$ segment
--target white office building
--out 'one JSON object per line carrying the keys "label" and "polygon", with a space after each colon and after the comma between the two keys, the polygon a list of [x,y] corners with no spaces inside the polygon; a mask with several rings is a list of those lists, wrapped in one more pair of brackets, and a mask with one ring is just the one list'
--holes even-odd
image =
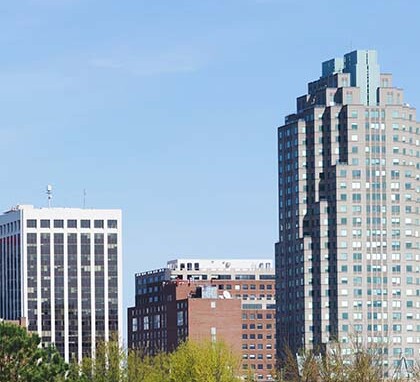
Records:
{"label": "white office building", "polygon": [[122,335],[122,278],[121,211],[68,208],[35,208],[29,205],[18,205],[0,216],[0,318],[15,320],[25,316],[28,324],[28,330],[37,333],[41,338],[43,344],[53,343],[67,361],[74,359],[79,361],[85,356],[92,356],[97,342],[103,340],[107,341],[114,332],[120,339]]}

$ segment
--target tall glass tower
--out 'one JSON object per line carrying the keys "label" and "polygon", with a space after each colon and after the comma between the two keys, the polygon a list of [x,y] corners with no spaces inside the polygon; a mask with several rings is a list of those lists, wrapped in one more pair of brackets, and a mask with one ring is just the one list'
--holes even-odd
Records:
{"label": "tall glass tower", "polygon": [[308,84],[308,94],[298,97],[296,113],[286,116],[284,125],[278,128],[278,146],[279,240],[276,244],[277,346],[279,357],[286,345],[294,352],[303,347],[322,352],[331,340],[339,340],[344,352],[356,336],[367,346],[374,345],[383,355],[384,370],[396,367],[404,356],[409,366],[420,356],[420,212],[420,125],[416,120],[416,110],[403,101],[403,90],[392,85],[392,75],[380,73],[376,50],[356,50],[343,57],[323,62],[321,78]]}

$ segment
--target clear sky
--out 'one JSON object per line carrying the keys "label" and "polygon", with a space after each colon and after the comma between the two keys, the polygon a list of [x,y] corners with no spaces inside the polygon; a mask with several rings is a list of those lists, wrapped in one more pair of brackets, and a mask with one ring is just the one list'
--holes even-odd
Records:
{"label": "clear sky", "polygon": [[377,49],[382,71],[394,73],[394,84],[405,89],[406,102],[420,108],[419,40],[420,34],[420,2],[416,0],[323,1],[301,0],[4,0],[0,2],[0,105],[1,182],[0,205],[3,210],[19,203],[46,207],[45,185],[54,185],[54,206],[82,207],[83,189],[87,191],[86,206],[96,208],[122,208],[124,221],[124,309],[134,303],[134,272],[165,266],[167,260],[178,256],[215,257],[273,257],[273,245],[277,238],[276,173],[276,128],[295,107],[295,98],[305,93],[307,82],[319,78],[322,61],[340,56],[353,49]]}

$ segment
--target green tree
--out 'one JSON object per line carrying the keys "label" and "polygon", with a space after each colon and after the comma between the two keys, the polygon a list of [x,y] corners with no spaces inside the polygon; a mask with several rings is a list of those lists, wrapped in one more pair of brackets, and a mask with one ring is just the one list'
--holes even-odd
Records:
{"label": "green tree", "polygon": [[51,346],[44,348],[40,347],[40,338],[35,334],[30,334],[23,328],[11,323],[1,322],[0,325],[0,381],[46,382],[53,382],[63,380],[68,367],[56,349]]}
{"label": "green tree", "polygon": [[154,356],[148,356],[138,350],[130,350],[127,359],[127,374],[129,382],[169,382],[170,378],[170,355],[165,353],[160,353]]}
{"label": "green tree", "polygon": [[205,342],[199,343],[191,341],[187,341],[179,346],[176,351],[171,354],[170,361],[170,382],[234,382],[238,381],[239,360],[227,346],[221,342],[211,343],[213,342]]}
{"label": "green tree", "polygon": [[97,347],[95,359],[84,358],[81,364],[76,366],[77,372],[74,372],[74,368],[70,367],[71,377],[68,373],[68,382],[85,382],[89,381],[96,382],[238,382],[239,360],[227,346],[220,342],[215,343],[209,342],[198,343],[189,341],[182,344],[172,353],[159,353],[154,356],[149,356],[138,350],[129,350],[127,354],[120,347],[118,341],[113,341],[102,343]]}
{"label": "green tree", "polygon": [[94,358],[84,357],[79,365],[73,365],[72,378],[71,382],[83,382],[87,381],[96,382],[127,382],[127,359],[125,351],[121,348],[118,340],[114,337],[109,341],[101,341],[97,344]]}

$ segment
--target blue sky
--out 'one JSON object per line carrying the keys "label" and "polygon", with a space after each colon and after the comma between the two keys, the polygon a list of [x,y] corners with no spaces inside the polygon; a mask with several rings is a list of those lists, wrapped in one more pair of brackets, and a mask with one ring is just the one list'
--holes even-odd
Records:
{"label": "blue sky", "polygon": [[164,266],[167,260],[178,256],[217,257],[272,257],[277,234],[276,177],[276,127],[282,123],[285,115],[294,111],[296,97],[305,93],[307,82],[319,78],[322,61],[339,56],[353,49],[377,48],[382,71],[394,73],[394,84],[405,89],[406,102],[420,106],[419,51],[418,47],[420,2],[403,0],[385,1],[381,0],[341,2],[332,1],[262,0],[112,0],[11,0],[0,2],[0,128],[2,159],[0,163],[1,185],[0,204],[4,210],[18,203],[46,206],[45,185],[54,184],[54,206],[82,207],[83,189],[87,190],[86,205],[95,208],[122,208],[124,216],[124,309],[134,302],[134,272]]}

